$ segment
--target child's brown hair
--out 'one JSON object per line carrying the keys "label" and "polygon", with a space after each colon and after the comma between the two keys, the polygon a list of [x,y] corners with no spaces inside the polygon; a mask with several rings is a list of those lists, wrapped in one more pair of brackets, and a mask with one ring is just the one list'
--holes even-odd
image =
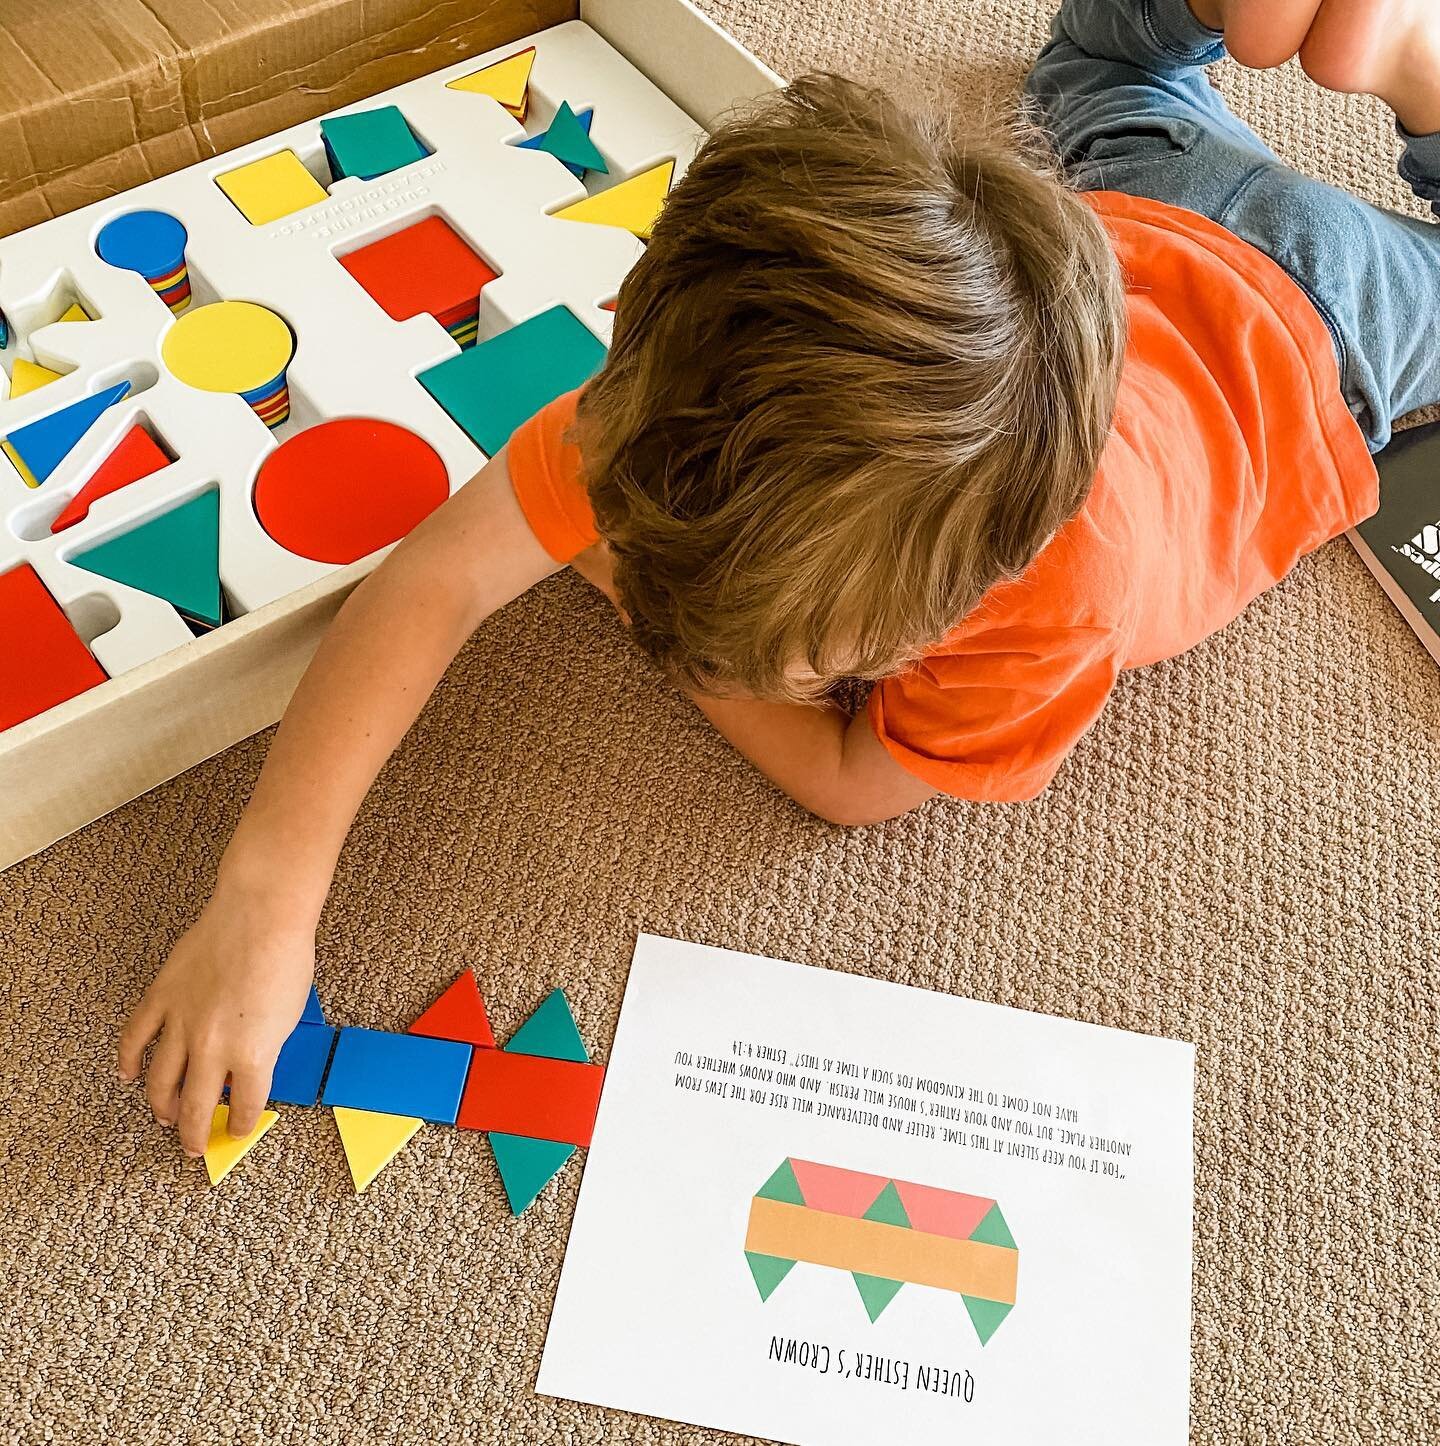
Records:
{"label": "child's brown hair", "polygon": [[675,680],[698,689],[809,701],[842,677],[876,678],[898,671],[946,634],[998,580],[1018,574],[1086,498],[1111,422],[1125,337],[1123,284],[1095,214],[1007,139],[966,137],[936,115],[909,115],[877,91],[823,74],[804,78],[714,133],[671,194],[645,253],[621,289],[610,359],[582,396],[578,427],[592,502],[638,642]]}

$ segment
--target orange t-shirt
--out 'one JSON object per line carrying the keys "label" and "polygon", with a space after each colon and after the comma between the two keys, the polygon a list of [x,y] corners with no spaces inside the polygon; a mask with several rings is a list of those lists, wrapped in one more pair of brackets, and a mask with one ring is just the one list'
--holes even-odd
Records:
{"label": "orange t-shirt", "polygon": [[[1166,204],[1099,191],[1087,197],[1104,222],[1127,279],[1129,341],[1112,432],[1088,500],[1020,578],[998,585],[919,664],[873,689],[868,712],[877,735],[900,764],[941,791],[974,800],[1011,801],[1035,797],[1099,714],[1120,672],[1179,654],[1224,626],[1306,554],[1377,509],[1379,480],[1363,438],[1342,397],[1332,344],[1321,317],[1295,282],[1262,253],[1205,218]],[[557,561],[567,562],[597,538],[575,448],[563,440],[576,408],[574,394],[561,398],[519,429],[509,443],[509,468],[520,503],[539,540]]]}

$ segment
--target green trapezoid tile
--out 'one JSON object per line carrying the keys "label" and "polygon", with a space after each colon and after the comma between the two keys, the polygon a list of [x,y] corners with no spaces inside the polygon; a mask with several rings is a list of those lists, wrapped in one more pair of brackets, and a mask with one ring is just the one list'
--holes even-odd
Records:
{"label": "green trapezoid tile", "polygon": [[796,1263],[794,1260],[784,1259],[746,1250],[745,1254],[751,1273],[763,1301],[767,1300]]}
{"label": "green trapezoid tile", "polygon": [[976,1330],[980,1344],[985,1345],[1008,1314],[1013,1308],[1012,1304],[989,1301],[969,1296],[961,1296]]}
{"label": "green trapezoid tile", "polygon": [[902,1287],[903,1282],[851,1272],[871,1322],[875,1322]]}
{"label": "green trapezoid tile", "polygon": [[865,1212],[863,1218],[872,1221],[909,1228],[911,1223],[898,1192],[895,1182],[891,1181],[887,1184]]}
{"label": "green trapezoid tile", "polygon": [[756,1197],[800,1205],[806,1203],[789,1159],[787,1157],[756,1193]]}
{"label": "green trapezoid tile", "polygon": [[1017,1247],[998,1204],[995,1204],[986,1214],[969,1238],[974,1241],[1015,1249]]}

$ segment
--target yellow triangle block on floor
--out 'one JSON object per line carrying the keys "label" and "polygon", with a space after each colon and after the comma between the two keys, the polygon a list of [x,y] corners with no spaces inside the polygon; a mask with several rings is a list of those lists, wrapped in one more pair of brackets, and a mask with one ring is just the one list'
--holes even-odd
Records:
{"label": "yellow triangle block on floor", "polygon": [[73,303],[59,318],[59,322],[88,322],[92,319],[79,303]]}
{"label": "yellow triangle block on floor", "polygon": [[31,488],[37,488],[40,484],[33,474],[31,470],[8,441],[2,441],[0,445],[0,449],[16,469],[25,485]]}
{"label": "yellow triangle block on floor", "polygon": [[14,364],[10,380],[10,396],[14,398],[28,394],[60,378],[61,374],[37,363],[17,358]]}
{"label": "yellow triangle block on floor", "polygon": [[346,1107],[334,1106],[333,1111],[357,1194],[363,1193],[370,1183],[414,1135],[423,1123],[422,1119]]}
{"label": "yellow triangle block on floor", "polygon": [[630,231],[642,240],[648,239],[670,188],[675,162],[670,160],[553,213],[559,219],[618,227]]}
{"label": "yellow triangle block on floor", "polygon": [[527,108],[529,80],[536,53],[533,46],[482,69],[448,83],[448,88],[488,96],[501,104],[517,118],[523,120]]}
{"label": "yellow triangle block on floor", "polygon": [[244,1138],[232,1138],[228,1132],[229,1106],[222,1103],[217,1106],[212,1119],[209,1142],[204,1152],[205,1165],[212,1185],[218,1185],[234,1167],[278,1120],[278,1114],[271,1110],[262,1111],[259,1122],[254,1130]]}

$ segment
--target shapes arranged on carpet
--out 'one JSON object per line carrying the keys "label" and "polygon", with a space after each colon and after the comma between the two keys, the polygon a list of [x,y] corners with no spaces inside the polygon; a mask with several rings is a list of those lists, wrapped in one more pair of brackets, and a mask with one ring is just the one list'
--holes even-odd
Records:
{"label": "shapes arranged on carpet", "polygon": [[[555,988],[517,1030],[504,1051],[498,1050],[474,972],[467,968],[417,1017],[405,1034],[350,1026],[336,1030],[327,1021],[313,983],[299,1021],[282,1048],[273,1073],[270,1102],[312,1107],[318,1103],[332,1110],[357,1194],[363,1192],[426,1121],[489,1132],[499,1174],[513,1214],[525,1210],[579,1147],[591,1141],[605,1068],[591,1063],[563,991]],[[217,1183],[268,1125],[246,1142],[229,1142],[221,1124],[212,1129],[212,1149],[218,1151],[212,1177]]]}

